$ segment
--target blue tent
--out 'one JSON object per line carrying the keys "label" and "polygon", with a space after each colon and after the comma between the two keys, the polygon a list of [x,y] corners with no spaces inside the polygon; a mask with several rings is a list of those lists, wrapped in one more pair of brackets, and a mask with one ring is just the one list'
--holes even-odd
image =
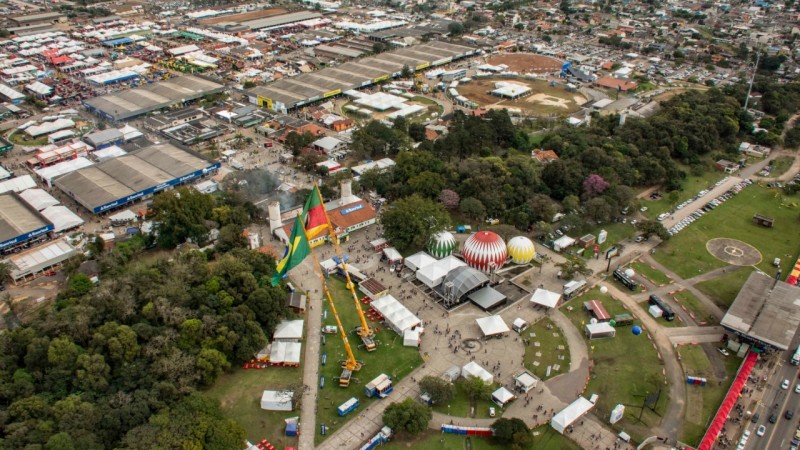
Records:
{"label": "blue tent", "polygon": [[293,437],[298,435],[298,426],[296,422],[290,422],[286,424],[285,434],[288,436]]}

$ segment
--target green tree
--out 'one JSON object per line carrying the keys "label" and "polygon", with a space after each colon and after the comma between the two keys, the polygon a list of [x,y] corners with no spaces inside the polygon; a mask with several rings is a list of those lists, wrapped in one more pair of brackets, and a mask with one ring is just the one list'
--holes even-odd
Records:
{"label": "green tree", "polygon": [[445,186],[445,181],[443,177],[436,173],[425,171],[408,180],[408,185],[414,192],[431,199],[436,198]]}
{"label": "green tree", "polygon": [[425,247],[432,234],[445,230],[450,224],[450,218],[443,206],[434,201],[415,194],[409,197],[396,201],[384,213],[381,220],[386,238],[402,252]]}
{"label": "green tree", "polygon": [[158,232],[157,242],[161,247],[172,248],[188,240],[200,244],[204,243],[207,238],[209,229],[206,220],[210,219],[210,214],[213,208],[213,198],[192,188],[183,187],[173,191],[161,193],[154,198],[152,207],[154,223]]}
{"label": "green tree", "polygon": [[637,225],[640,231],[642,231],[645,239],[649,238],[651,235],[655,235],[664,240],[668,240],[670,236],[667,230],[662,223],[654,220],[643,220]]}
{"label": "green tree", "polygon": [[421,392],[425,392],[429,395],[432,404],[446,404],[453,398],[454,392],[454,388],[452,384],[438,377],[428,376],[422,378],[419,382]]}
{"label": "green tree", "polygon": [[256,86],[257,85],[254,81],[250,80],[246,80],[245,82],[244,80],[243,87],[245,89],[250,89]]}
{"label": "green tree", "polygon": [[561,279],[567,280],[571,280],[578,274],[587,276],[592,273],[591,269],[586,267],[586,263],[583,259],[575,257],[567,257],[566,261],[555,265],[561,270]]}
{"label": "green tree", "polygon": [[73,440],[69,433],[66,432],[62,432],[57,434],[52,435],[47,441],[44,447],[45,450],[76,450],[76,448]]}
{"label": "green tree", "polygon": [[242,229],[240,226],[233,224],[229,224],[224,226],[219,230],[219,234],[216,246],[217,251],[225,253],[235,248],[246,248],[248,245],[248,241],[245,237]]}
{"label": "green tree", "polygon": [[486,215],[486,209],[481,201],[473,197],[462,198],[459,207],[460,212],[473,219],[477,221],[482,221]]}
{"label": "green tree", "polygon": [[201,383],[206,386],[211,386],[224,371],[230,368],[230,364],[224,354],[216,349],[204,348],[199,353],[197,357],[197,366],[199,374],[201,378]]}
{"label": "green tree", "polygon": [[0,284],[7,279],[10,275],[12,268],[10,263],[6,261],[0,261]]}
{"label": "green tree", "polygon": [[401,78],[408,79],[410,79],[414,74],[413,69],[412,71],[411,67],[406,64],[402,66],[401,74]]}
{"label": "green tree", "polygon": [[501,444],[510,445],[513,450],[519,450],[530,447],[532,441],[532,437],[529,429],[525,422],[517,418],[508,419],[504,418],[499,418],[492,425],[493,435],[493,439]]}
{"label": "green tree", "polygon": [[285,142],[285,146],[290,150],[295,157],[299,155],[302,149],[309,145],[317,139],[312,133],[306,131],[301,134],[294,131],[292,131],[287,134]]}
{"label": "green tree", "polygon": [[90,280],[88,276],[82,273],[77,273],[70,278],[68,282],[68,287],[69,291],[72,295],[80,297],[87,293],[92,289],[93,285],[92,281]]}
{"label": "green tree", "polygon": [[481,378],[475,377],[470,377],[456,382],[459,383],[462,390],[473,405],[479,399],[488,398],[491,392],[492,387],[484,382]]}
{"label": "green tree", "polygon": [[417,402],[407,397],[403,402],[395,402],[389,405],[384,412],[383,417],[383,422],[393,430],[401,434],[416,435],[426,430],[428,423],[432,417],[432,412],[428,407]]}
{"label": "green tree", "polygon": [[458,36],[464,33],[465,29],[465,28],[463,24],[458,22],[451,22],[448,26],[448,33],[452,36]]}
{"label": "green tree", "polygon": [[408,125],[408,134],[410,138],[416,142],[421,142],[425,140],[426,136],[426,129],[424,125],[420,123],[414,122]]}

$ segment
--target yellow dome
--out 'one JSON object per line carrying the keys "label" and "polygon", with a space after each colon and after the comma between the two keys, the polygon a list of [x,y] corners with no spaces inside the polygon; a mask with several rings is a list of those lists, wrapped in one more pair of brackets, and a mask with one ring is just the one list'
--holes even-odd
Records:
{"label": "yellow dome", "polygon": [[507,245],[508,254],[510,257],[512,262],[516,264],[526,264],[533,260],[536,255],[535,247],[532,241],[526,237],[522,236],[517,236],[510,240]]}

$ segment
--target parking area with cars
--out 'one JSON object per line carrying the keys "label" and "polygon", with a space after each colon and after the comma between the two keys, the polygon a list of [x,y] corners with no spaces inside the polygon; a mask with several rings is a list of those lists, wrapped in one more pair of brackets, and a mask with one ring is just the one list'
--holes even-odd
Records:
{"label": "parking area with cars", "polygon": [[[752,184],[752,180],[746,179],[734,185],[727,191],[721,195],[711,200],[707,203],[676,223],[668,229],[668,233],[673,236],[679,233],[685,228],[701,217],[737,194],[746,187]],[[709,190],[702,190],[695,197],[677,206],[677,210],[684,208],[690,203],[703,197],[708,194]],[[715,184],[716,188],[728,180],[727,176]],[[664,215],[659,215],[659,220],[664,220]]]}

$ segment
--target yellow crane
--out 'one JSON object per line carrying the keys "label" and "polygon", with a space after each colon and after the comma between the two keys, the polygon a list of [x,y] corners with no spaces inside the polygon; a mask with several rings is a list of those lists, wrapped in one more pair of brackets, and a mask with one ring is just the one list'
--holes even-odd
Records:
{"label": "yellow crane", "polygon": [[[340,387],[349,387],[353,372],[358,371],[363,367],[363,362],[356,360],[341,322],[335,307],[334,302],[328,288],[326,280],[318,260],[312,249],[311,254],[319,277],[321,282],[323,291],[328,301],[335,319],[346,350],[347,359],[340,361],[342,372],[338,380]],[[303,224],[303,233],[307,233]]]}
{"label": "yellow crane", "polygon": [[325,212],[327,225],[333,242],[336,254],[341,262],[342,267],[346,280],[346,286],[351,293],[359,316],[361,325],[355,329],[363,344],[365,349],[369,352],[376,350],[377,344],[374,338],[375,333],[369,326],[356,293],[348,271],[346,263],[343,258],[339,244],[339,239],[332,226],[330,220],[324,207],[324,202],[321,196],[318,186],[316,190],[319,194],[319,200]]}

